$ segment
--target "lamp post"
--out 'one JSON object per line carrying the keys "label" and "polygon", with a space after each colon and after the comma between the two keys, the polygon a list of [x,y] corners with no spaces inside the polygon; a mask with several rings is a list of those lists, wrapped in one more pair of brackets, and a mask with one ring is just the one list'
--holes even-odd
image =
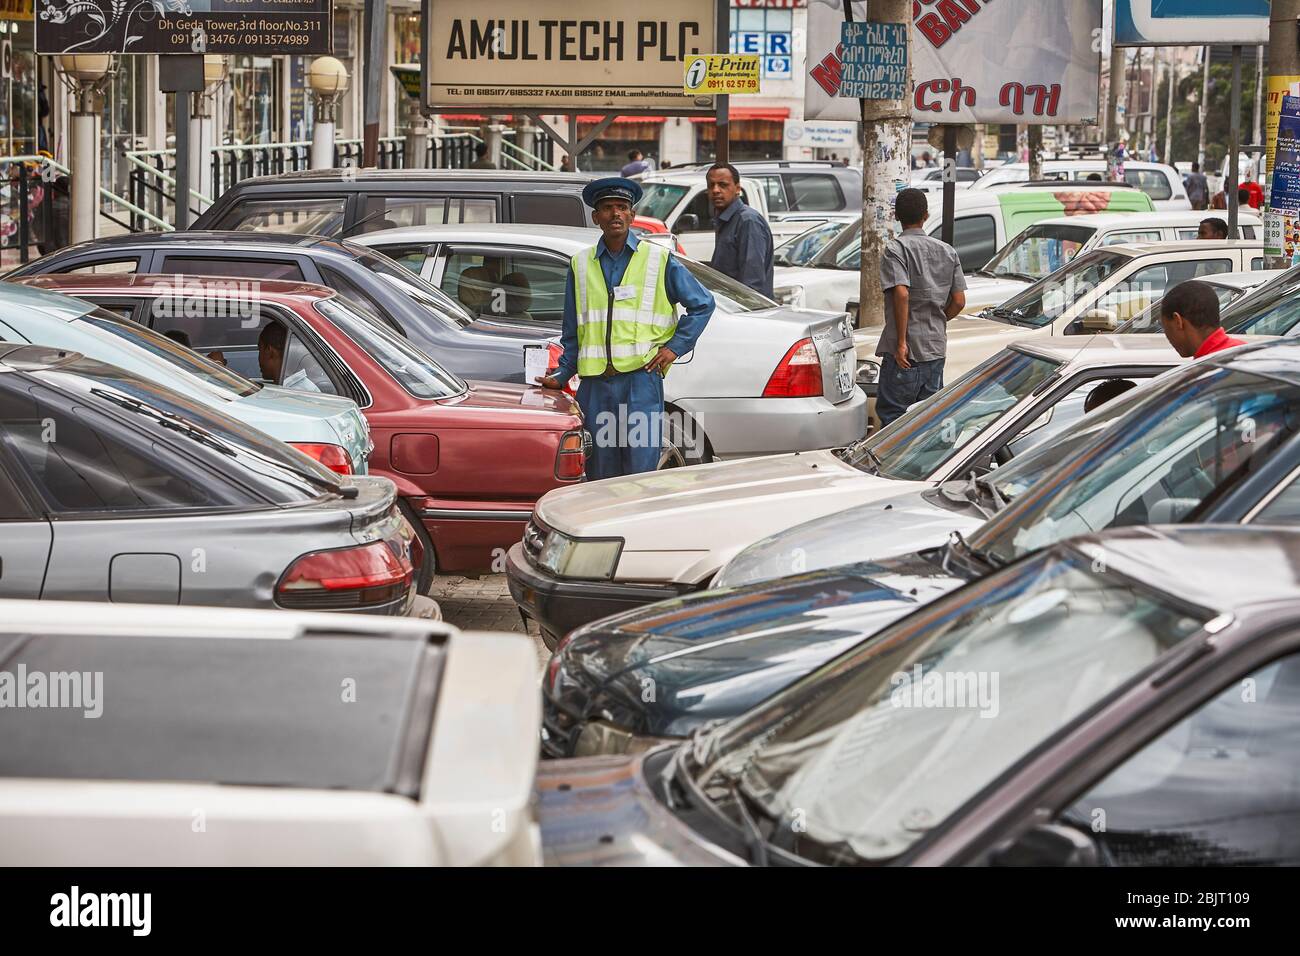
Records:
{"label": "lamp post", "polygon": [[100,178],[99,147],[99,125],[102,108],[102,88],[111,71],[112,57],[106,54],[72,54],[59,56],[57,62],[63,81],[74,98],[70,129],[70,239],[73,243],[94,239],[97,232],[97,209]]}
{"label": "lamp post", "polygon": [[345,66],[336,58],[329,56],[315,58],[308,68],[306,77],[308,85],[316,96],[316,112],[313,129],[311,152],[311,169],[326,169],[334,167],[334,146],[337,102],[348,87],[349,75]]}
{"label": "lamp post", "polygon": [[214,95],[226,78],[227,70],[225,58],[219,55],[209,54],[203,56],[203,74],[204,90],[192,94],[190,127],[189,182],[192,188],[202,195],[212,198],[213,184],[210,155],[215,139],[211,108]]}

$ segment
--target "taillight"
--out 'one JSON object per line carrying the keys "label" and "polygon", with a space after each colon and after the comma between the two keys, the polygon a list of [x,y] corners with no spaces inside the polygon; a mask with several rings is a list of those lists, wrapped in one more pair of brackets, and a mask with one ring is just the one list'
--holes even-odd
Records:
{"label": "taillight", "polygon": [[352,460],[346,449],[339,445],[320,443],[306,443],[290,442],[290,446],[316,460],[330,470],[343,475],[350,475],[354,472]]}
{"label": "taillight", "polygon": [[823,392],[821,363],[811,338],[805,338],[791,347],[772,374],[761,397],[804,397],[821,396]]}
{"label": "taillight", "polygon": [[388,604],[404,597],[413,580],[414,569],[399,540],[391,542],[377,541],[363,546],[309,553],[298,558],[282,576],[276,588],[277,603],[286,608],[310,610],[335,610],[364,608]]}
{"label": "taillight", "polygon": [[564,480],[574,480],[582,478],[585,473],[585,458],[583,436],[582,431],[568,431],[562,436],[557,453],[555,472],[557,479]]}

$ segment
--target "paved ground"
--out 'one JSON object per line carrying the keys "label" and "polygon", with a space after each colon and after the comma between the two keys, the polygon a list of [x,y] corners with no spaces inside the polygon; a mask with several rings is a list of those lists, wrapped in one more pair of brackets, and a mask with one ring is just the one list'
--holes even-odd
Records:
{"label": "paved ground", "polygon": [[536,625],[530,622],[526,631],[517,608],[510,596],[504,574],[494,574],[475,579],[452,575],[435,577],[428,594],[440,605],[444,619],[461,629],[503,631],[529,634],[537,648],[539,665],[544,666],[551,656],[541,639]]}

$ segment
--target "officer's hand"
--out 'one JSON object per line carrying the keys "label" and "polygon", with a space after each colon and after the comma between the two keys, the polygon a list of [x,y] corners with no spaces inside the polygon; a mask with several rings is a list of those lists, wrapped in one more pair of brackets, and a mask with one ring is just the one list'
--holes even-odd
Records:
{"label": "officer's hand", "polygon": [[533,381],[544,389],[561,390],[564,388],[564,383],[560,381],[557,377],[551,376],[543,376]]}
{"label": "officer's hand", "polygon": [[661,347],[654,357],[649,361],[645,367],[647,371],[665,371],[672,362],[676,360],[677,356],[674,352],[666,347]]}
{"label": "officer's hand", "polygon": [[910,369],[911,365],[908,359],[908,350],[905,342],[900,342],[895,351],[895,359],[898,366],[903,369]]}

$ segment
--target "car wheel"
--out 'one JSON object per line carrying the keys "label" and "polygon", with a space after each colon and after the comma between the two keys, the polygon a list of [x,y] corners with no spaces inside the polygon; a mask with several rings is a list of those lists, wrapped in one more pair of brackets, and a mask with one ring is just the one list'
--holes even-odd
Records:
{"label": "car wheel", "polygon": [[416,575],[417,593],[426,596],[431,587],[433,578],[436,573],[436,556],[431,538],[411,506],[405,499],[399,499],[398,505],[403,515],[411,525],[421,543],[423,551],[423,559]]}
{"label": "car wheel", "polygon": [[693,420],[689,420],[681,410],[667,405],[664,423],[659,470],[711,462],[713,458],[713,452],[707,437]]}

